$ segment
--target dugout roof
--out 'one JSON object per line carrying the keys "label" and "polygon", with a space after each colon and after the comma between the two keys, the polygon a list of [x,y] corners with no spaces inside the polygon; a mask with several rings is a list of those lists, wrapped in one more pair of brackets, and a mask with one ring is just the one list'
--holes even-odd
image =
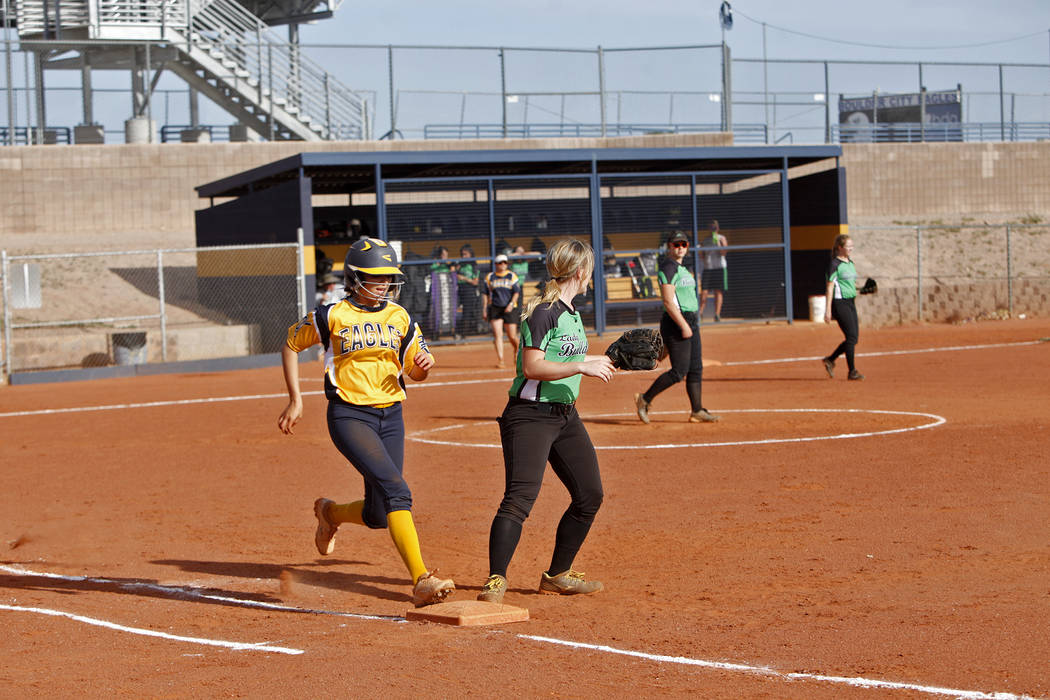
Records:
{"label": "dugout roof", "polygon": [[691,147],[673,148],[614,148],[446,151],[320,152],[303,153],[196,187],[199,198],[235,198],[303,177],[310,179],[312,193],[322,195],[374,191],[377,179],[430,178],[613,174],[640,174],[713,171],[763,171],[787,169],[841,156],[841,147],[836,145],[798,146]]}

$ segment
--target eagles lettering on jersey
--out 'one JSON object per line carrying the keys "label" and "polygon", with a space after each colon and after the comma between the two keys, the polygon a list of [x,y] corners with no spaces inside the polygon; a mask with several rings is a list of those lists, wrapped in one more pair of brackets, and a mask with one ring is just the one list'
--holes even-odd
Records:
{"label": "eagles lettering on jersey", "polygon": [[388,324],[384,326],[369,322],[341,328],[337,334],[340,340],[339,354],[352,353],[363,349],[376,347],[393,349],[396,353],[400,346],[400,341],[403,334],[397,327]]}
{"label": "eagles lettering on jersey", "polygon": [[338,400],[357,405],[383,405],[405,400],[403,373],[406,362],[412,363],[416,354],[430,351],[417,325],[403,307],[390,301],[373,308],[359,307],[347,299],[331,305],[320,306],[288,330],[288,348],[298,352],[320,343],[325,349],[324,364],[326,394],[330,400]]}

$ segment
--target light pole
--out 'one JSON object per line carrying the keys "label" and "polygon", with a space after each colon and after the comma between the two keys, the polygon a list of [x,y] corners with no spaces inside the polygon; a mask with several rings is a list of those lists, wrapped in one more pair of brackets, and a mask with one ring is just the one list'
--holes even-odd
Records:
{"label": "light pole", "polygon": [[724,0],[721,4],[719,11],[719,17],[722,37],[721,46],[722,84],[721,115],[721,131],[731,130],[732,119],[731,112],[731,57],[725,38],[725,32],[732,28],[733,21],[731,7],[728,0]]}

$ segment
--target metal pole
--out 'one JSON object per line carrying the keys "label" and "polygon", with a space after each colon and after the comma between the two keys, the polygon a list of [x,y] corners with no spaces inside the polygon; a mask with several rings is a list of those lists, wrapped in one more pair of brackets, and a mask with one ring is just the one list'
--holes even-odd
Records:
{"label": "metal pole", "polygon": [[507,107],[506,109],[507,99],[505,65],[505,60],[504,49],[500,48],[498,53],[499,57],[500,72],[501,94],[502,124],[502,137],[507,138]]}
{"label": "metal pole", "polygon": [[922,322],[923,316],[922,285],[922,230],[920,226],[916,226],[916,234],[917,248],[916,252],[917,258],[917,319]]}
{"label": "metal pole", "polygon": [[92,79],[89,54],[85,48],[81,55],[81,73],[83,118],[85,126],[94,124],[93,109],[93,102]]}
{"label": "metal pole", "polygon": [[[769,144],[769,123],[768,82],[768,66],[766,36],[766,23],[762,22],[763,61],[763,81],[764,107],[766,131],[766,143]],[[825,61],[825,82],[827,87],[827,64]]]}
{"label": "metal pole", "polygon": [[789,325],[793,323],[793,302],[791,252],[791,239],[790,202],[788,162],[788,158],[784,156],[782,160],[781,183],[782,235],[784,254],[785,276],[784,280],[785,296],[785,311]]}
{"label": "metal pole", "polygon": [[8,123],[8,145],[14,145],[15,115],[15,110],[13,88],[12,61],[9,22],[9,0],[3,0],[4,31],[3,36],[5,44],[5,70],[6,74]]}
{"label": "metal pole", "polygon": [[725,114],[726,87],[725,80],[726,76],[725,65],[725,28],[723,23],[721,29],[720,70],[721,68],[721,88],[720,111],[720,131],[724,132],[726,123]]}
{"label": "metal pole", "polygon": [[1000,121],[1001,141],[1005,141],[1005,118],[1003,75],[1003,67],[1000,63],[998,67],[999,77],[999,91],[1000,113]]}
{"label": "metal pole", "polygon": [[331,94],[329,76],[327,70],[324,74],[325,108],[325,114],[327,138],[333,141],[331,117]]}
{"label": "metal pole", "polygon": [[297,269],[298,313],[299,318],[305,317],[306,313],[306,298],[304,254],[304,233],[302,227],[297,227]]}
{"label": "metal pole", "polygon": [[1013,312],[1012,274],[1011,237],[1011,224],[1007,223],[1006,228],[1006,258],[1007,280],[1008,304],[1008,310],[1012,318]]}
{"label": "metal pole", "polygon": [[605,88],[604,57],[603,48],[599,45],[597,49],[599,86],[601,136],[605,138],[607,126],[606,121]]}
{"label": "metal pole", "polygon": [[162,361],[166,362],[168,358],[167,348],[165,288],[165,283],[163,269],[163,250],[157,250],[157,259],[158,291],[162,356]]}
{"label": "metal pole", "polygon": [[24,76],[24,99],[26,115],[26,142],[28,146],[32,141],[32,121],[30,89],[30,52],[25,52],[23,56]]}
{"label": "metal pole", "polygon": [[44,55],[43,51],[34,51],[35,63],[36,95],[36,110],[37,114],[36,143],[43,144],[46,121],[45,85],[44,76]]}
{"label": "metal pole", "polygon": [[146,70],[144,83],[147,126],[147,143],[152,144],[153,139],[152,101],[151,96],[153,86],[151,72],[151,45],[147,42],[145,45],[145,70]]}
{"label": "metal pole", "polygon": [[269,87],[269,93],[268,128],[268,140],[273,142],[275,138],[274,110],[275,106],[274,98],[272,45],[267,45],[267,75]]}
{"label": "metal pole", "polygon": [[394,75],[393,52],[392,45],[388,45],[388,80],[390,119],[390,130],[389,132],[390,140],[394,140],[396,131],[396,116],[394,92]]}
{"label": "metal pole", "polygon": [[926,103],[926,88],[922,87],[920,90],[920,137],[922,142],[925,142]]}
{"label": "metal pole", "polygon": [[825,113],[825,143],[831,143],[830,107],[830,92],[829,71],[828,62],[825,60],[824,65],[825,91],[824,93]]}
{"label": "metal pole", "polygon": [[732,108],[732,82],[731,51],[727,44],[723,43],[723,47],[725,56],[724,61],[725,79],[724,77],[725,93],[724,97],[725,131],[732,131],[733,127]]}
{"label": "metal pole", "polygon": [[11,349],[12,345],[11,334],[11,317],[9,301],[9,260],[6,250],[0,250],[0,273],[2,275],[3,311],[4,333],[4,364],[5,370],[4,375],[8,382],[11,374]]}

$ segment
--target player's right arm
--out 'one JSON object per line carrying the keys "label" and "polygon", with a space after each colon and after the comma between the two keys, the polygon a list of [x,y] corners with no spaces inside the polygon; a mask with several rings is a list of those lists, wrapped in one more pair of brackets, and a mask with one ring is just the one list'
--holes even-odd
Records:
{"label": "player's right arm", "polygon": [[282,348],[282,364],[285,381],[289,396],[289,402],[278,418],[278,428],[286,434],[294,434],[294,427],[302,415],[302,398],[299,381],[298,353],[286,345]]}
{"label": "player's right arm", "polygon": [[299,380],[299,371],[298,352],[319,342],[320,338],[313,323],[315,313],[311,312],[301,321],[289,328],[287,341],[282,350],[282,369],[289,397],[289,402],[278,418],[278,428],[286,434],[293,434],[295,426],[302,416],[302,398]]}

